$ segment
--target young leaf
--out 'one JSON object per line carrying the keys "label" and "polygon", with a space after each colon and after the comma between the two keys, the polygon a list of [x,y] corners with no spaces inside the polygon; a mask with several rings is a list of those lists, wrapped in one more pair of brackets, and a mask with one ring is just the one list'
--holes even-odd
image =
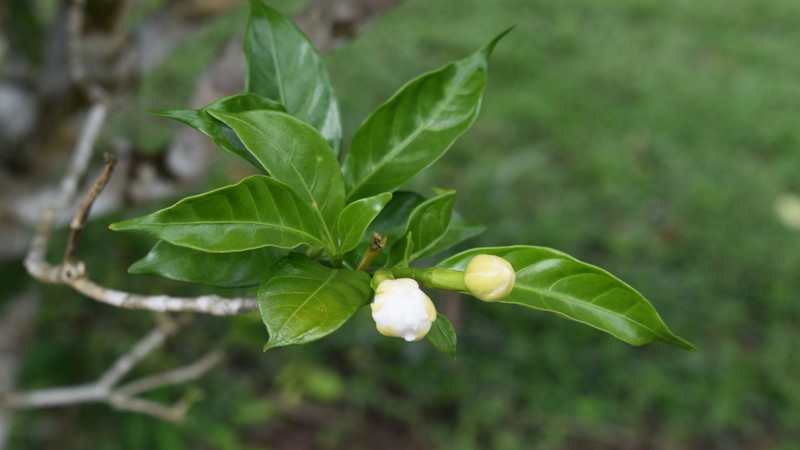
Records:
{"label": "young leaf", "polygon": [[[385,266],[392,267],[408,267],[413,260],[410,256],[415,248],[415,244],[412,232],[409,232],[404,235],[391,246],[389,253],[388,262]],[[373,265],[377,265],[374,262]]]}
{"label": "young leaf", "polygon": [[413,233],[414,248],[409,257],[410,262],[428,255],[439,244],[449,229],[456,193],[453,189],[424,202],[415,208],[410,215],[406,229],[408,233]]}
{"label": "young leaf", "polygon": [[245,53],[247,60],[246,90],[276,100],[285,106],[288,112],[310,124],[322,134],[337,155],[340,149],[341,133],[341,125],[337,99],[326,69],[318,53],[306,36],[286,17],[269,7],[261,0],[250,0],[251,13],[246,32]]}
{"label": "young leaf", "polygon": [[336,222],[335,232],[340,250],[340,254],[344,253],[357,247],[363,238],[367,228],[374,218],[380,213],[383,208],[392,198],[392,194],[387,192],[363,199],[358,200],[350,204],[342,210]]}
{"label": "young leaf", "polygon": [[149,111],[149,113],[174,119],[184,123],[207,135],[221,148],[231,154],[243,158],[260,170],[264,171],[263,167],[244,146],[231,128],[208,114],[208,110],[217,110],[227,112],[240,112],[254,110],[264,110],[285,111],[284,107],[275,101],[250,93],[239,94],[216,101],[205,107],[197,110],[159,110]]}
{"label": "young leaf", "polygon": [[[355,252],[347,255],[346,260],[353,267],[366,249],[372,232],[377,232],[386,236],[390,246],[401,239],[406,229],[411,212],[428,199],[417,193],[405,191],[399,191],[394,193],[391,200],[367,228],[367,238],[363,239]],[[450,226],[440,241],[427,252],[427,256],[431,256],[448,249],[455,245],[484,231],[484,226],[464,218],[454,210],[451,217]],[[375,261],[374,266],[386,266],[390,252],[383,252]]]}
{"label": "young leaf", "polygon": [[349,152],[343,165],[349,201],[388,191],[393,191],[402,186],[416,175],[439,159],[459,136],[471,126],[477,115],[485,85],[488,59],[496,43],[505,35],[507,31],[494,39],[482,49],[466,58],[414,79],[401,88],[392,98],[372,112],[354,135]]}
{"label": "young leaf", "polygon": [[272,267],[265,276],[258,293],[258,301],[260,313],[269,333],[269,339],[264,349],[283,346],[303,344],[317,340],[332,333],[344,324],[361,307],[369,303],[373,294],[370,284],[370,278],[364,271],[337,270],[321,265],[305,256],[297,253],[291,253]]}
{"label": "young leaf", "polygon": [[426,337],[437,350],[442,353],[455,358],[456,354],[456,349],[457,339],[456,332],[453,326],[445,316],[438,314],[436,319]]}
{"label": "young leaf", "polygon": [[233,129],[246,147],[272,177],[289,185],[307,202],[318,219],[323,238],[330,249],[335,247],[330,229],[344,206],[344,188],[341,172],[335,157],[320,134],[307,124],[287,114],[273,111],[254,111],[239,113],[228,113],[217,111],[209,111],[212,115]]}
{"label": "young leaf", "polygon": [[530,246],[514,246],[510,247],[480,248],[467,251],[454,256],[440,263],[437,267],[447,269],[464,270],[468,262],[477,254],[490,254],[505,258],[515,269],[517,278],[514,288],[504,302],[552,312],[560,316],[580,322],[606,332],[631,345],[642,345],[658,339],[685,349],[695,351],[694,346],[671,332],[650,303],[634,289],[602,269],[579,261],[559,251],[547,248]]}
{"label": "young leaf", "polygon": [[253,175],[234,185],[221,188],[202,194],[185,198],[174,205],[146,216],[115,223],[109,227],[115,230],[130,230],[146,233],[172,244],[208,252],[236,252],[270,246],[289,249],[304,244],[314,248],[323,247],[312,211],[292,188],[281,182],[263,175]]}
{"label": "young leaf", "polygon": [[189,248],[172,245],[160,240],[145,257],[132,264],[127,271],[132,274],[156,275],[172,280],[223,287],[242,287],[258,285],[267,269],[285,253],[267,247],[248,251],[227,253],[208,253]]}

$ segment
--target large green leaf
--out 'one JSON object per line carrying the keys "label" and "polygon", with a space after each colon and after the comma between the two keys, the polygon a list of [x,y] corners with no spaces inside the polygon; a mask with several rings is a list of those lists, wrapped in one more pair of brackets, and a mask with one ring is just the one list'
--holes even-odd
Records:
{"label": "large green leaf", "polygon": [[224,287],[241,287],[258,285],[267,269],[279,259],[286,252],[267,247],[248,251],[227,253],[208,253],[189,248],[172,245],[160,240],[146,256],[131,265],[127,272],[134,274],[156,275],[173,280]]}
{"label": "large green leaf", "polygon": [[314,129],[307,124],[285,113],[272,111],[253,111],[238,113],[228,113],[210,110],[211,114],[232,128],[247,148],[272,177],[285,183],[293,188],[309,205],[318,218],[324,241],[331,248],[335,247],[331,230],[337,217],[344,207],[344,187],[339,165],[322,136]]}
{"label": "large green leaf", "polygon": [[385,205],[389,202],[392,197],[392,193],[383,193],[367,198],[358,200],[348,205],[340,214],[336,223],[335,232],[340,250],[340,254],[356,248],[363,238],[367,228],[372,221],[381,211]]}
{"label": "large green leaf", "polygon": [[317,340],[330,334],[339,328],[361,307],[369,303],[373,295],[370,285],[370,278],[364,271],[339,270],[324,266],[299,253],[292,253],[272,267],[266,275],[259,289],[258,296],[259,310],[269,333],[269,338],[264,350],[275,347],[302,344]]}
{"label": "large green leaf", "polygon": [[341,135],[341,125],[337,99],[326,69],[318,53],[306,36],[287,18],[268,6],[261,0],[250,0],[251,12],[246,32],[245,53],[247,60],[246,90],[276,100],[285,106],[288,112],[312,125],[323,135],[337,155],[340,149]]}
{"label": "large green leaf", "polygon": [[448,319],[444,315],[438,314],[436,319],[426,337],[436,349],[440,352],[455,358],[456,353],[457,337],[455,329]]}
{"label": "large green leaf", "polygon": [[264,110],[285,111],[284,106],[272,100],[250,93],[243,93],[224,98],[214,102],[203,108],[196,110],[153,110],[148,113],[171,118],[184,123],[207,135],[225,151],[248,161],[261,171],[265,170],[251,153],[247,150],[230,127],[208,114],[208,110],[215,110],[227,112],[238,112],[256,110]]}
{"label": "large green leaf", "polygon": [[642,345],[658,339],[688,350],[695,350],[694,346],[671,332],[650,303],[637,291],[604,270],[577,260],[562,252],[548,248],[529,246],[513,246],[514,247],[479,248],[458,254],[440,263],[437,267],[447,269],[464,270],[469,261],[477,254],[490,254],[505,258],[515,269],[517,276],[515,287],[503,302],[516,304],[555,313],[560,316],[583,323],[611,334],[621,340],[633,345]]}
{"label": "large green leaf", "polygon": [[268,246],[291,248],[304,244],[316,248],[323,248],[323,243],[318,239],[319,231],[312,211],[292,188],[281,182],[263,175],[253,175],[234,185],[221,188],[202,194],[185,198],[174,205],[149,215],[111,224],[113,230],[129,230],[147,233],[172,244],[208,252],[236,252]]}
{"label": "large green leaf", "polygon": [[457,191],[449,190],[420,204],[414,209],[409,217],[406,232],[413,234],[413,249],[409,257],[410,262],[428,255],[433,251],[446,235],[450,226],[453,207]]}
{"label": "large green leaf", "polygon": [[461,134],[469,128],[477,116],[486,82],[488,57],[504,32],[482,49],[466,58],[419,77],[406,84],[390,99],[371,113],[355,134],[343,166],[349,199],[352,200],[399,188],[420,172],[438,160]]}

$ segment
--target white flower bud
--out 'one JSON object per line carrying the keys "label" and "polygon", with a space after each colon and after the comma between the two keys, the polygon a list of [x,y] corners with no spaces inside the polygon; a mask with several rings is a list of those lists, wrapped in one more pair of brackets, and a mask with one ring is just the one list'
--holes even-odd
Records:
{"label": "white flower bud", "polygon": [[466,267],[464,278],[464,282],[470,294],[483,301],[490,302],[501,300],[508,296],[515,284],[516,274],[510,263],[504,259],[500,257],[492,255],[481,254],[472,258]]}
{"label": "white flower bud", "polygon": [[429,331],[437,316],[436,310],[430,298],[420,289],[418,284],[415,280],[407,278],[392,280],[384,280],[378,286],[375,293],[374,301],[371,305],[372,316],[376,323],[377,330],[383,335],[391,337],[400,337],[409,342],[422,339]]}

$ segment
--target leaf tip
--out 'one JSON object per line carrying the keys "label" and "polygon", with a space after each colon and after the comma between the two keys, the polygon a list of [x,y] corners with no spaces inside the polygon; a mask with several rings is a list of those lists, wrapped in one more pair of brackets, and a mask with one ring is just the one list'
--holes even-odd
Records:
{"label": "leaf tip", "polygon": [[487,44],[482,51],[485,53],[487,58],[491,55],[494,49],[498,42],[514,29],[517,25],[512,25],[500,33]]}

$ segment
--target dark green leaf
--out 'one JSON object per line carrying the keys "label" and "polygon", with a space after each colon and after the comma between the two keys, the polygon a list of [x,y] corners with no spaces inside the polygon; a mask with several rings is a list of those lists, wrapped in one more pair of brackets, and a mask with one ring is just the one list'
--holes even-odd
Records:
{"label": "dark green leaf", "polygon": [[[390,246],[401,239],[406,229],[411,212],[428,199],[417,193],[405,191],[399,191],[394,193],[391,200],[374,220],[367,229],[366,238],[362,239],[357,251],[350,254],[346,260],[353,268],[368,245],[371,234],[375,232],[385,235]],[[440,241],[427,252],[427,256],[432,256],[484,231],[485,227],[475,222],[465,219],[453,210],[449,229]],[[388,252],[384,252],[375,261],[373,265],[377,267],[386,266],[389,258]]]}
{"label": "dark green leaf", "polygon": [[383,193],[378,195],[358,200],[348,205],[340,214],[336,223],[335,234],[337,238],[341,254],[357,247],[362,240],[368,226],[392,197],[392,193]]}
{"label": "dark green leaf", "polygon": [[477,116],[485,84],[488,58],[492,50],[505,31],[482,49],[466,58],[416,78],[404,86],[390,99],[374,111],[356,131],[343,166],[348,195],[348,199],[352,200],[399,188],[441,157],[459,136],[471,126]]}
{"label": "dark green leaf", "polygon": [[288,112],[310,124],[323,135],[337,156],[340,148],[341,134],[340,117],[337,100],[326,69],[317,51],[303,33],[287,18],[266,5],[262,0],[250,0],[251,12],[246,32],[245,53],[247,60],[247,69],[246,90],[276,100],[285,106]]}
{"label": "dark green leaf", "polygon": [[289,185],[307,202],[317,217],[323,234],[323,240],[332,248],[334,241],[331,231],[337,217],[344,207],[344,189],[341,172],[338,164],[325,141],[318,132],[307,124],[287,114],[273,111],[254,111],[239,113],[227,113],[210,110],[211,114],[232,128],[247,148],[272,177]]}
{"label": "dark green leaf", "polygon": [[[408,232],[402,237],[393,243],[395,244],[390,247],[388,262],[385,264],[390,267],[408,267],[413,260],[411,256],[415,248],[415,243],[413,239],[413,232]],[[374,266],[379,264],[373,263]]]}
{"label": "dark green leaf", "polygon": [[642,345],[658,339],[688,350],[695,350],[694,346],[671,332],[650,303],[634,289],[602,269],[579,261],[564,253],[548,248],[528,246],[513,246],[513,247],[479,248],[458,254],[440,263],[437,267],[447,269],[464,270],[468,262],[477,254],[490,254],[505,258],[514,268],[517,274],[515,287],[504,302],[552,312],[560,316],[583,323],[611,334],[621,340],[633,345]]}
{"label": "dark green leaf", "polygon": [[236,252],[268,246],[291,248],[305,244],[317,249],[323,247],[314,216],[311,210],[292,188],[281,182],[263,175],[253,175],[234,185],[221,188],[202,194],[185,198],[174,205],[149,215],[112,224],[111,229],[137,231],[149,234],[172,244],[208,252]]}
{"label": "dark green leaf", "polygon": [[455,358],[456,354],[456,349],[457,339],[456,332],[453,326],[445,316],[438,314],[436,320],[432,325],[431,329],[426,337],[436,349],[440,352]]}
{"label": "dark green leaf", "polygon": [[267,247],[243,252],[221,253],[208,253],[189,248],[172,245],[160,240],[147,255],[130,266],[128,272],[134,274],[156,275],[173,280],[224,287],[241,287],[258,285],[267,269],[281,257],[286,252]]}
{"label": "dark green leaf", "polygon": [[373,295],[370,285],[370,277],[362,271],[338,270],[323,266],[299,253],[292,253],[272,267],[266,275],[259,289],[258,296],[259,310],[269,333],[269,338],[264,350],[275,347],[302,344],[317,340],[330,334],[339,328],[361,307],[369,303]]}
{"label": "dark green leaf", "polygon": [[265,170],[251,153],[247,150],[230,127],[208,114],[208,110],[216,110],[228,112],[240,112],[254,110],[265,110],[284,111],[284,107],[276,102],[252,93],[243,93],[219,100],[201,109],[195,110],[160,110],[148,111],[152,114],[168,117],[184,123],[207,135],[225,151],[248,161],[261,171]]}
{"label": "dark green leaf", "polygon": [[453,206],[455,201],[456,191],[450,190],[428,200],[417,206],[410,215],[406,229],[408,233],[413,233],[414,248],[409,257],[410,262],[430,254],[444,238],[449,229]]}

